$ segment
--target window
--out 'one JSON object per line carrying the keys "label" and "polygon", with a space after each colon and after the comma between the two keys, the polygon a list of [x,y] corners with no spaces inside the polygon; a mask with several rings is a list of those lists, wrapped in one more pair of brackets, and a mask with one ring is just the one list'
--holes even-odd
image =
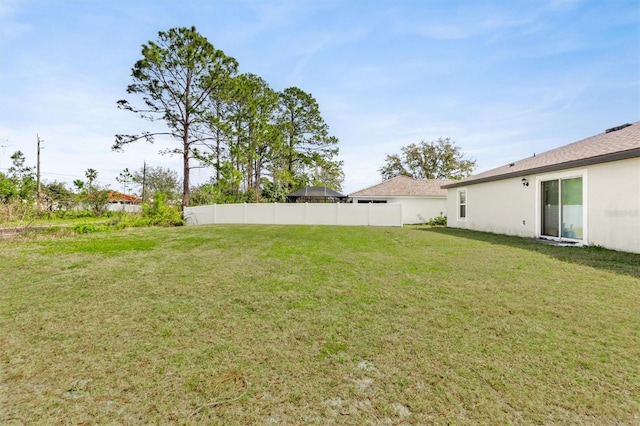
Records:
{"label": "window", "polygon": [[466,199],[466,190],[459,190],[458,193],[458,219],[461,220],[466,220],[466,208],[467,204]]}

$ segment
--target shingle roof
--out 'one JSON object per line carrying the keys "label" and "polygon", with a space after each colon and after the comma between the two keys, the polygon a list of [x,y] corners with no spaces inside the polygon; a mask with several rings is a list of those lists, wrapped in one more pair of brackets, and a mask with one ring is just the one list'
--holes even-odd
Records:
{"label": "shingle roof", "polygon": [[442,185],[453,183],[457,181],[451,180],[434,180],[416,179],[406,176],[398,176],[372,186],[363,189],[350,194],[350,196],[417,196],[446,197],[447,191],[441,188]]}
{"label": "shingle roof", "polygon": [[114,191],[109,191],[108,196],[108,201],[111,202],[121,201],[124,202],[140,202],[142,199],[139,197],[133,195],[125,194],[120,192]]}
{"label": "shingle roof", "polygon": [[625,127],[600,134],[506,165],[475,175],[445,186],[448,188],[527,175],[528,174],[552,171],[636,157],[640,157],[640,122],[636,122]]}

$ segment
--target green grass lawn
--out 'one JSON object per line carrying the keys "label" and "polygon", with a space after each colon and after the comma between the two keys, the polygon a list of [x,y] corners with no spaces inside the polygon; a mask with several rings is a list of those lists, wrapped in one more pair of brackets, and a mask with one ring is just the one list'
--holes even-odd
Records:
{"label": "green grass lawn", "polygon": [[52,239],[0,240],[0,424],[272,424],[381,424],[640,424],[640,256],[597,249],[556,247],[515,238],[448,229],[416,227],[393,228],[236,225],[129,230]]}

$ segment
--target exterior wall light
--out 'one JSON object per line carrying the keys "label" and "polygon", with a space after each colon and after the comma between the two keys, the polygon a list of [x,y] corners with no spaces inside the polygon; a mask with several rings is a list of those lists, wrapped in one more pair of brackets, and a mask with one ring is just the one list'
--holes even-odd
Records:
{"label": "exterior wall light", "polygon": [[529,186],[529,182],[528,182],[527,178],[522,178],[522,180],[521,181],[523,186]]}

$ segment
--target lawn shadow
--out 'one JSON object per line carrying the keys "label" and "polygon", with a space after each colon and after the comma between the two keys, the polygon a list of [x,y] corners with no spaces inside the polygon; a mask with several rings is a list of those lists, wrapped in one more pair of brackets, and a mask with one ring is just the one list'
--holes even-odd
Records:
{"label": "lawn shadow", "polygon": [[607,271],[630,276],[640,279],[640,254],[610,250],[599,247],[584,247],[562,246],[547,243],[542,240],[495,234],[461,229],[440,227],[415,227],[416,230],[441,234],[455,237],[468,239],[533,251],[550,256],[562,261],[591,267]]}

